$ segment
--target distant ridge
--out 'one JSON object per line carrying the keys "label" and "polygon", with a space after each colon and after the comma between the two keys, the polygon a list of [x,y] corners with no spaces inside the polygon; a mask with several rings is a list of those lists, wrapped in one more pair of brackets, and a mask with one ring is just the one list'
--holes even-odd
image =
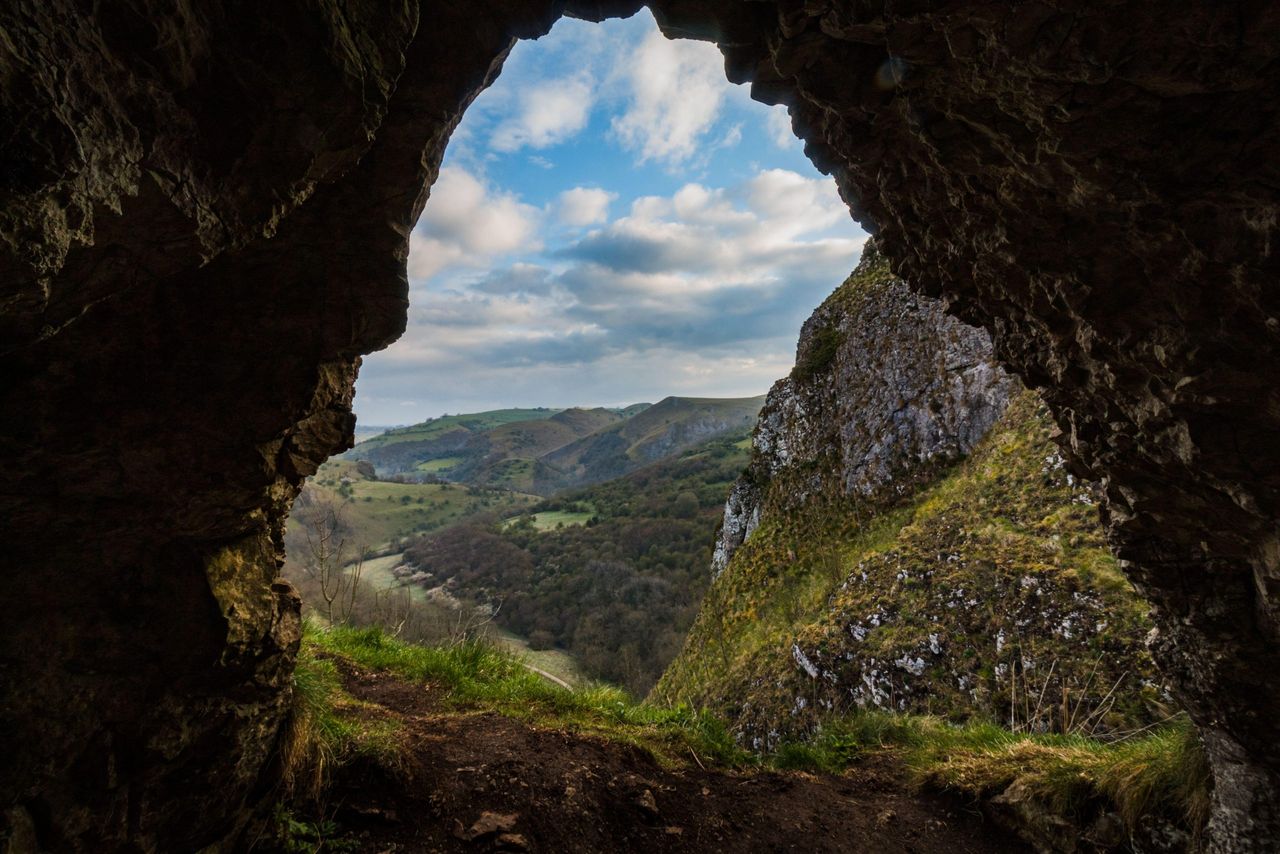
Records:
{"label": "distant ridge", "polygon": [[620,476],[647,464],[664,459],[721,434],[753,425],[766,399],[762,397],[724,399],[712,398],[669,397],[627,418],[547,453],[540,461],[548,470],[549,480],[540,491],[599,482]]}
{"label": "distant ridge", "polygon": [[344,459],[371,462],[380,478],[436,479],[541,494],[609,479],[679,453],[698,443],[733,430],[752,426],[765,397],[731,399],[668,397],[656,404],[639,403],[617,408],[520,408],[444,416],[406,427],[392,429],[362,442],[344,455]]}

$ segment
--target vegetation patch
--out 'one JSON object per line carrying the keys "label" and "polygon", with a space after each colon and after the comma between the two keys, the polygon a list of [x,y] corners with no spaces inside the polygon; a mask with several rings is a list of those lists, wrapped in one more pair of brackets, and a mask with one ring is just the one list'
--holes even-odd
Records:
{"label": "vegetation patch", "polygon": [[364,756],[389,769],[398,769],[400,753],[397,721],[383,718],[370,719],[359,714],[361,705],[342,690],[338,674],[333,662],[316,656],[321,646],[314,641],[321,634],[311,621],[304,623],[304,639],[295,670],[290,718],[280,745],[285,791],[295,800],[314,801],[323,795],[333,770],[356,756]]}
{"label": "vegetation patch", "polygon": [[528,524],[538,531],[548,531],[563,527],[568,527],[587,524],[596,515],[594,510],[566,510],[544,511],[511,518],[504,523],[504,530],[518,524]]}
{"label": "vegetation patch", "polygon": [[834,361],[844,341],[844,334],[835,324],[821,328],[813,334],[806,349],[792,370],[792,377],[798,381],[805,382],[828,370]]}
{"label": "vegetation patch", "polygon": [[738,446],[745,430],[700,444],[669,460],[656,463],[612,481],[571,491],[528,508],[531,513],[498,522],[491,516],[477,516],[437,534],[425,535],[409,546],[404,560],[459,595],[493,607],[497,625],[526,639],[533,650],[557,649],[572,654],[590,676],[623,685],[637,696],[646,694],[678,650],[705,590],[715,528],[722,512],[725,494],[747,461],[747,453]]}

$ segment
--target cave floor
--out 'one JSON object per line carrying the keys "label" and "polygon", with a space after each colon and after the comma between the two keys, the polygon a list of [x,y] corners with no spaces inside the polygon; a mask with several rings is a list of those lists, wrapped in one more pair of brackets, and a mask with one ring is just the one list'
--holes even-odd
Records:
{"label": "cave floor", "polygon": [[363,705],[363,715],[398,719],[407,744],[403,766],[396,774],[367,762],[342,769],[328,808],[356,852],[530,851],[535,852],[837,852],[982,854],[1027,851],[1027,847],[956,800],[911,790],[904,769],[889,756],[875,757],[841,776],[788,772],[740,772],[703,769],[695,756],[686,767],[664,768],[641,748],[572,732],[536,726],[492,712],[461,713],[443,708],[442,691],[339,661],[344,688]]}

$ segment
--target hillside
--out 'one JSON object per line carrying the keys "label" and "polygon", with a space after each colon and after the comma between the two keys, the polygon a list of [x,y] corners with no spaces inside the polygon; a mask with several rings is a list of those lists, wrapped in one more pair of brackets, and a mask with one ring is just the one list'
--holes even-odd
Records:
{"label": "hillside", "polygon": [[528,492],[545,489],[542,484],[556,479],[538,460],[545,454],[644,410],[649,404],[635,404],[624,408],[508,409],[440,417],[406,428],[398,428],[360,443],[343,455],[343,459],[372,462],[379,477],[413,480],[442,480]]}
{"label": "hillside", "polygon": [[750,429],[765,401],[761,398],[723,399],[669,397],[613,425],[600,429],[585,437],[544,455],[540,461],[551,471],[541,491],[608,480],[730,431]]}
{"label": "hillside", "polygon": [[686,701],[723,712],[750,743],[766,747],[787,732],[804,731],[856,707],[992,719],[1017,729],[1094,732],[1137,728],[1168,712],[1143,641],[1149,628],[1142,606],[1105,546],[1092,486],[1064,471],[1044,405],[996,365],[987,336],[944,315],[938,303],[909,291],[869,249],[858,269],[815,313],[803,329],[793,373],[772,388],[754,435],[751,465],[729,496],[712,566],[714,580],[683,650],[653,693],[666,702]]}
{"label": "hillside", "polygon": [[558,647],[570,651],[590,675],[622,684],[639,696],[647,692],[679,648],[707,584],[706,570],[725,493],[747,463],[741,428],[607,482],[569,491],[530,507],[526,513],[498,521],[489,513],[416,540],[405,552],[405,562],[425,575],[423,585],[442,585],[457,597],[498,605],[498,624],[530,639],[535,647]]}
{"label": "hillside", "polygon": [[344,459],[372,462],[379,477],[418,480],[440,480],[547,495],[580,485],[602,482],[679,453],[699,443],[734,430],[750,429],[765,398],[719,399],[669,397],[655,405],[637,404],[621,408],[515,409],[441,417],[407,428],[399,428],[361,443],[344,455]]}
{"label": "hillside", "polygon": [[367,467],[352,461],[336,459],[326,462],[308,482],[295,504],[293,520],[309,507],[327,503],[340,508],[344,525],[349,531],[353,543],[359,543],[362,548],[380,549],[400,538],[427,531],[440,530],[480,512],[508,513],[529,506],[537,500],[535,496],[503,490],[481,489],[446,483],[393,482],[376,479]]}
{"label": "hillside", "polygon": [[351,450],[342,456],[346,458],[355,459],[365,458],[361,455],[392,445],[436,440],[448,435],[477,433],[511,423],[549,418],[561,410],[544,408],[513,408],[465,414],[447,415],[406,427],[393,428],[359,443],[360,454],[353,455]]}
{"label": "hillside", "polygon": [[[540,459],[544,455],[592,433],[622,420],[623,416],[614,411],[602,408],[587,409],[571,408],[557,413],[549,418],[509,423],[475,434],[457,453],[451,466],[442,468],[436,460],[435,473],[448,479],[469,484],[492,486],[527,492],[542,491],[548,475]],[[420,471],[425,470],[421,462],[416,468]]]}

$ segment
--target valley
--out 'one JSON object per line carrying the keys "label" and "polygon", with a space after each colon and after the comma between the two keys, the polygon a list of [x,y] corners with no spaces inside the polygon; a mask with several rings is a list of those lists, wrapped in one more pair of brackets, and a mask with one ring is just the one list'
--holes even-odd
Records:
{"label": "valley", "polygon": [[[288,531],[286,572],[312,608],[324,597],[315,575],[317,529],[328,526],[345,546],[328,583],[373,625],[403,621],[418,640],[434,640],[481,629],[495,642],[526,655],[532,665],[574,685],[590,678],[616,681],[643,697],[676,652],[696,613],[725,492],[748,461],[746,446],[762,399],[671,399],[617,409],[516,409],[448,416],[375,436],[322,466],[297,501]],[[538,496],[514,487],[535,487],[515,472],[541,471]]]}

